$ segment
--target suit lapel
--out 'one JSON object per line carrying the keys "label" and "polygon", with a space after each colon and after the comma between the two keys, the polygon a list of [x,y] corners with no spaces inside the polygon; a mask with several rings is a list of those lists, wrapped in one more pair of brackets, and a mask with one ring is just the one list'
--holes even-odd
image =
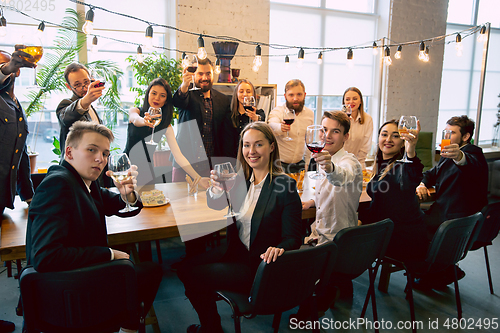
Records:
{"label": "suit lapel", "polygon": [[261,222],[267,207],[269,200],[274,188],[274,183],[275,182],[271,183],[270,178],[271,178],[270,173],[266,178],[264,183],[252,217],[251,223],[251,227],[250,246],[254,241],[258,231]]}

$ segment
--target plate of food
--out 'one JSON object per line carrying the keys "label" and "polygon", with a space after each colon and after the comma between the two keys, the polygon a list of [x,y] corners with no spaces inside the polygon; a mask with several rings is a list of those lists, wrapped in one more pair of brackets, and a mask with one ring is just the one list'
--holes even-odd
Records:
{"label": "plate of food", "polygon": [[170,201],[169,199],[165,197],[165,196],[161,190],[158,190],[154,189],[156,190],[142,192],[141,196],[141,200],[143,204],[144,207],[156,207],[165,205],[169,203]]}

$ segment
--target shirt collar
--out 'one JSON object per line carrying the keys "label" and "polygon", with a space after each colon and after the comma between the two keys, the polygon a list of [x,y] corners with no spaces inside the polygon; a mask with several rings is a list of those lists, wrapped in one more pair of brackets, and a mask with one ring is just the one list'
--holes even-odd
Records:
{"label": "shirt collar", "polygon": [[251,183],[255,186],[253,187],[257,187],[261,188],[263,185],[265,181],[269,174],[269,172],[268,172],[261,182],[257,184],[254,184],[254,182],[255,178],[253,172],[250,179],[250,183]]}

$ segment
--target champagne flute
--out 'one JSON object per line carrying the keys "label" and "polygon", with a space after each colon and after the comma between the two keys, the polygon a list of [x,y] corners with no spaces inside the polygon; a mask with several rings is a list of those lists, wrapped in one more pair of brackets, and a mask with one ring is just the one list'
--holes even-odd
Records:
{"label": "champagne flute", "polygon": [[[326,143],[326,136],[322,125],[309,125],[306,130],[305,140],[307,148],[313,153],[317,153],[321,152],[324,148]],[[316,165],[316,172],[308,177],[315,180],[325,179],[325,175],[318,172],[320,166]]]}
{"label": "champagne flute", "polygon": [[[41,39],[35,34],[30,34],[28,35],[23,35],[21,38],[23,44],[26,48],[20,50],[29,54],[33,57],[31,58],[26,58],[26,60],[32,63],[37,64],[43,56],[43,49]],[[34,82],[32,88],[39,87],[37,80],[37,75],[36,68],[37,67],[33,68],[34,72]]]}
{"label": "champagne flute", "polygon": [[192,82],[193,86],[194,87],[189,90],[199,90],[201,89],[197,87],[195,83],[195,77],[194,73],[195,73],[198,67],[198,60],[195,54],[192,55],[190,54],[184,58],[183,62],[186,66],[186,70],[191,73],[193,73],[192,78]]}
{"label": "champagne flute", "polygon": [[[285,124],[289,125],[293,124],[293,123],[295,119],[295,110],[287,108],[284,115],[284,119]],[[287,136],[282,139],[285,141],[293,141],[293,139],[289,136],[289,132],[287,130]]]}
{"label": "champagne flute", "polygon": [[239,215],[239,213],[234,213],[230,198],[230,191],[235,184],[236,177],[237,175],[231,163],[227,162],[225,163],[214,165],[214,169],[218,178],[218,181],[222,184],[223,188],[227,194],[228,208],[228,213],[223,217],[234,217]]}
{"label": "champagne flute", "polygon": [[[254,96],[245,96],[243,100],[243,106],[247,113],[248,116],[248,111],[253,111],[254,108],[256,104]],[[251,123],[252,122],[254,121],[250,119]]]}
{"label": "champagne flute", "polygon": [[157,145],[157,143],[153,141],[155,127],[159,125],[162,119],[162,112],[161,108],[157,108],[149,107],[148,112],[149,116],[153,119],[149,122],[153,124],[152,133],[150,141],[146,142],[146,144],[151,145]]}
{"label": "champagne flute", "polygon": [[[131,177],[128,174],[130,167],[131,169],[131,164],[127,154],[123,153],[122,154],[112,155],[109,157],[108,168],[112,173],[111,177],[113,178],[116,183],[121,183],[119,182],[127,180]],[[133,211],[139,208],[137,207],[131,207],[128,201],[125,186],[124,189],[124,194],[126,203],[126,207],[119,211],[120,213],[124,213]]]}
{"label": "champagne flute", "polygon": [[[399,121],[398,128],[399,135],[407,133],[415,134],[415,133],[417,129],[417,118],[414,116],[406,116],[402,115]],[[407,158],[406,149],[405,150],[404,155],[402,159],[398,160],[398,162],[407,163],[413,163],[412,161]]]}

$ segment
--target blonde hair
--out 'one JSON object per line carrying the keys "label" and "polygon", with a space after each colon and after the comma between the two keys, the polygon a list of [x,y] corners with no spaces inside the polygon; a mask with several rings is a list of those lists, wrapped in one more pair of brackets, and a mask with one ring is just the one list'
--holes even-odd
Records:
{"label": "blonde hair", "polygon": [[351,91],[355,92],[359,95],[360,99],[360,105],[358,109],[358,113],[360,117],[360,124],[363,124],[365,119],[364,114],[365,116],[364,108],[364,104],[363,97],[361,92],[358,88],[354,87],[350,87],[346,89],[343,95],[342,102],[344,105],[345,103],[345,96],[347,92]]}
{"label": "blonde hair", "polygon": [[242,152],[243,146],[243,140],[244,134],[248,131],[252,129],[262,132],[270,145],[274,145],[274,150],[270,154],[268,166],[269,173],[271,177],[274,175],[282,174],[283,170],[281,166],[278,144],[275,136],[270,126],[264,122],[258,121],[257,122],[249,123],[242,131],[240,136],[238,152],[237,159],[241,164],[246,180],[250,179],[252,168],[248,164],[245,159]]}
{"label": "blonde hair", "polygon": [[111,130],[107,128],[107,127],[96,122],[77,121],[70,127],[65,143],[65,147],[71,146],[72,147],[77,147],[81,140],[84,134],[90,132],[94,132],[100,134],[104,136],[111,142],[114,140],[114,136]]}

